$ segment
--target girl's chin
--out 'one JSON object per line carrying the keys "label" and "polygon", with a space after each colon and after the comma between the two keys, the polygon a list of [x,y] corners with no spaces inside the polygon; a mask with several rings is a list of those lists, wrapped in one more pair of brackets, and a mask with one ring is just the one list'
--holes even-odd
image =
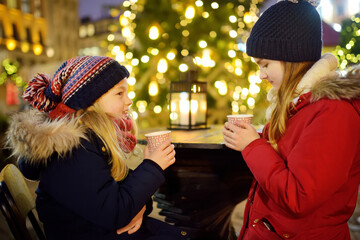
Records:
{"label": "girl's chin", "polygon": [[127,114],[120,113],[118,114],[113,114],[109,115],[111,118],[116,119],[126,118],[127,116]]}
{"label": "girl's chin", "polygon": [[121,118],[130,118],[130,117],[129,113],[122,113],[121,116]]}

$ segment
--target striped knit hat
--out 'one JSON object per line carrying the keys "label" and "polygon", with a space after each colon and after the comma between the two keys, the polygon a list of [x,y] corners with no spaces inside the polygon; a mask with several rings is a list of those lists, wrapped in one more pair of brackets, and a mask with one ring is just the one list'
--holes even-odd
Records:
{"label": "striped knit hat", "polygon": [[94,56],[85,56],[83,57],[78,57],[65,61],[56,72],[52,78],[44,74],[38,74],[29,82],[28,86],[23,95],[24,99],[30,103],[34,107],[41,111],[48,112],[51,119],[73,113],[78,110],[87,108],[115,85],[125,78],[129,77],[129,73],[126,68],[113,59],[108,57]]}
{"label": "striped knit hat", "polygon": [[320,0],[282,0],[267,9],[260,17],[255,24],[246,43],[246,51],[249,56],[260,58],[290,62],[317,61],[321,58],[322,44],[322,26],[321,19],[316,9],[316,7],[320,4]]}

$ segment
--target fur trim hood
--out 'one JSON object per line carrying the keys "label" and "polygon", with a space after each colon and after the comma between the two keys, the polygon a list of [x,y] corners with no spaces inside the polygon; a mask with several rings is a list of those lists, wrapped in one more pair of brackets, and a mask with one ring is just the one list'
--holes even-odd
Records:
{"label": "fur trim hood", "polygon": [[[348,71],[344,74],[336,71],[338,64],[336,57],[329,53],[325,53],[322,58],[313,65],[304,76],[298,85],[296,90],[299,95],[293,101],[295,105],[300,95],[311,92],[311,102],[315,102],[323,98],[334,99],[345,99],[351,102],[354,107],[360,116],[360,65],[357,66]],[[268,92],[267,99],[271,103],[266,112],[266,119],[270,121],[271,114],[274,108],[277,97],[277,91],[273,88]]]}
{"label": "fur trim hood", "polygon": [[50,120],[47,113],[41,112],[35,109],[32,109],[27,111],[18,113],[12,116],[11,119],[6,142],[7,147],[12,148],[12,155],[18,158],[24,158],[34,164],[46,164],[47,159],[55,152],[61,156],[65,154],[75,147],[78,147],[82,138],[86,138],[86,128],[78,123],[77,118],[63,118],[54,120]]}

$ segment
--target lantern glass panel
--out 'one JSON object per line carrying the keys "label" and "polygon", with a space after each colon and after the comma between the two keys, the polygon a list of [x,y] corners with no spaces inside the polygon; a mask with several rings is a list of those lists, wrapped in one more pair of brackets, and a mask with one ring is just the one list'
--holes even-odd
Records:
{"label": "lantern glass panel", "polygon": [[207,104],[206,82],[190,81],[180,81],[178,82],[172,82],[170,89],[170,129],[194,129],[207,128],[206,124]]}

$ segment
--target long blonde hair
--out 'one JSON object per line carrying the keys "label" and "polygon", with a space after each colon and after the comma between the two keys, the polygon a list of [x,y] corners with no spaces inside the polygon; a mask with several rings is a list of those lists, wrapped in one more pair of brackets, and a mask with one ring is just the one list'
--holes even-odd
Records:
{"label": "long blonde hair", "polygon": [[291,103],[294,98],[298,96],[299,93],[296,90],[299,83],[305,74],[312,66],[316,62],[282,62],[284,69],[284,75],[282,83],[277,93],[276,105],[271,115],[269,126],[268,134],[269,142],[276,151],[278,151],[277,143],[282,135],[285,133],[290,112]]}
{"label": "long blonde hair", "polygon": [[[117,181],[121,181],[126,177],[128,173],[128,169],[125,162],[126,154],[121,148],[118,139],[116,128],[114,124],[110,118],[101,108],[98,103],[95,102],[94,104],[85,110],[79,110],[76,115],[79,116],[79,121],[94,132],[101,139],[105,146],[107,152],[109,156],[109,164],[111,164],[111,174],[113,178]],[[134,127],[130,132],[135,135],[137,130],[134,121],[133,123]]]}

